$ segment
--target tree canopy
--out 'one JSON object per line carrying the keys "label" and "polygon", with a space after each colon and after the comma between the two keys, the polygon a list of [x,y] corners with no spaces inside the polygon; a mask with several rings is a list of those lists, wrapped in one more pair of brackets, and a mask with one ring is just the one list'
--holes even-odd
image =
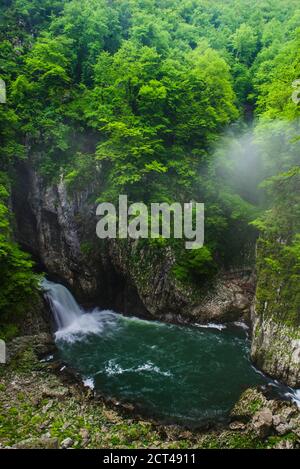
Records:
{"label": "tree canopy", "polygon": [[[246,190],[237,190],[229,183],[232,172],[230,159],[225,163],[227,180],[218,173],[215,148],[221,136],[233,128],[242,130],[245,122],[254,121],[257,138],[264,144],[264,174],[270,178],[299,165],[297,127],[299,108],[292,100],[292,82],[300,78],[300,10],[298,0],[231,0],[225,1],[185,0],[4,0],[0,7],[0,76],[7,84],[7,104],[0,106],[0,171],[12,181],[15,167],[20,159],[29,161],[49,185],[62,176],[71,191],[81,190],[95,178],[101,180],[102,191],[94,196],[113,203],[120,193],[127,193],[131,201],[153,202],[198,200],[206,203],[207,211],[206,224],[207,250],[179,262],[177,272],[184,278],[188,269],[206,272],[208,262],[230,263],[234,253],[241,252],[253,239],[253,231],[248,224],[261,208],[256,199],[248,196]],[[6,260],[20,254],[12,243],[10,253],[6,243]],[[7,206],[2,200],[1,221],[7,226]],[[4,243],[12,242],[6,233]]]}

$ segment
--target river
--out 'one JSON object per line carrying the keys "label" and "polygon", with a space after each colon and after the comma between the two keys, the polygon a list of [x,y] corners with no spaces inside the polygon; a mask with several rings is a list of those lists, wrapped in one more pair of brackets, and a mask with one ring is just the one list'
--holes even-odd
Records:
{"label": "river", "polygon": [[52,309],[57,327],[55,336],[60,358],[80,372],[84,382],[103,394],[134,405],[147,415],[168,422],[195,425],[209,421],[221,421],[227,418],[232,407],[246,388],[256,385],[272,385],[275,391],[283,396],[295,398],[295,392],[271,380],[255,369],[250,362],[249,353],[250,344],[245,328],[233,324],[226,326],[212,324],[208,325],[181,326],[123,316],[112,311],[95,309],[87,312],[81,308],[71,294],[64,286],[45,281],[43,285]]}

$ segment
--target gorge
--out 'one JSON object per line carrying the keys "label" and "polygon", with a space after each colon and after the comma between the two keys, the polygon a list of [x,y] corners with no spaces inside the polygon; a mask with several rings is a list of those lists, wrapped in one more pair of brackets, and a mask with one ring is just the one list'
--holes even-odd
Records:
{"label": "gorge", "polygon": [[[7,345],[7,364],[0,366],[0,446],[80,448],[197,447],[300,448],[300,416],[298,407],[300,383],[300,150],[299,103],[294,91],[300,75],[300,0],[118,0],[6,0],[0,4],[0,84],[6,95],[0,101],[0,337]],[[150,211],[155,205],[183,207],[189,201],[189,233],[184,240],[178,235],[184,224],[152,238],[131,236],[127,225],[112,239],[102,239],[99,207],[115,207],[124,199],[130,208],[141,204],[148,226],[159,226],[160,215]],[[204,233],[197,226],[196,203],[205,207]],[[190,245],[190,234],[196,234],[199,245]],[[123,216],[116,212],[114,231]]]}
{"label": "gorge", "polygon": [[251,364],[249,358],[249,343],[242,323],[225,325],[207,324],[181,327],[119,315],[111,311],[101,311],[97,309],[85,311],[79,307],[68,290],[61,285],[43,281],[43,288],[54,315],[57,330],[55,334],[59,353],[62,359],[81,373],[84,382],[100,393],[131,404],[145,414],[168,423],[177,423],[192,427],[199,426],[228,419],[229,413],[244,390],[251,386],[263,385],[272,387],[279,398],[291,398],[297,402],[297,392],[272,381],[257,371]]}

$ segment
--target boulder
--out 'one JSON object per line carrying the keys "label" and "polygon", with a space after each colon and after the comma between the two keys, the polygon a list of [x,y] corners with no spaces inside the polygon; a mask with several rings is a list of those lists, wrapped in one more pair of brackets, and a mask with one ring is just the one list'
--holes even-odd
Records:
{"label": "boulder", "polygon": [[59,448],[58,439],[56,438],[47,437],[44,437],[40,438],[30,438],[17,443],[10,448],[14,449],[57,449]]}
{"label": "boulder", "polygon": [[61,443],[61,448],[63,449],[67,449],[71,447],[74,443],[74,442],[71,438],[68,438],[64,439]]}
{"label": "boulder", "polygon": [[281,440],[275,447],[274,445],[274,449],[294,449],[294,443],[288,440]]}
{"label": "boulder", "polygon": [[248,422],[251,420],[255,413],[267,406],[268,401],[264,395],[256,388],[250,388],[243,392],[243,393],[238,401],[232,410],[230,415],[233,421],[237,421]]}
{"label": "boulder", "polygon": [[273,420],[273,416],[271,411],[269,408],[265,408],[255,413],[251,422],[251,427],[254,432],[258,437],[263,438],[267,437],[270,433],[272,428]]}

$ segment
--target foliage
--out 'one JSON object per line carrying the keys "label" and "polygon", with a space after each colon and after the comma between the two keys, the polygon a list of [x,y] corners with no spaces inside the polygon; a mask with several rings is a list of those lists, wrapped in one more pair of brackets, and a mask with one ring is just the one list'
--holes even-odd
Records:
{"label": "foliage", "polygon": [[188,251],[181,260],[177,261],[173,268],[173,273],[177,279],[184,282],[191,281],[199,280],[211,277],[216,271],[216,263],[214,262],[212,254],[209,248],[204,245],[202,248],[195,250]]}
{"label": "foliage", "polygon": [[[163,202],[197,200],[206,203],[206,249],[177,260],[177,275],[182,277],[210,275],[216,263],[220,266],[249,263],[248,252],[253,251],[257,227],[273,233],[274,225],[263,221],[249,229],[248,223],[256,217],[260,198],[250,197],[246,187],[232,187],[230,161],[225,162],[227,178],[217,172],[215,145],[231,124],[258,116],[257,135],[265,144],[264,157],[268,177],[287,171],[299,164],[299,145],[297,125],[291,130],[286,123],[299,118],[299,107],[291,100],[292,82],[300,77],[299,60],[299,25],[300,13],[298,0],[238,0],[210,2],[206,0],[121,0],[117,2],[101,0],[6,0],[0,5],[0,76],[6,81],[8,102],[0,107],[0,170],[11,177],[19,160],[26,159],[44,177],[45,185],[64,177],[70,191],[75,192],[90,187],[102,188],[95,196],[113,203],[121,192],[128,194],[130,201]],[[30,279],[30,264],[12,243],[9,257],[18,259],[20,271],[27,268]],[[298,258],[297,241],[291,241],[286,256]],[[2,202],[3,220],[8,223],[7,205]],[[291,193],[283,193],[283,197],[291,204],[293,200]],[[276,270],[279,266],[267,256],[270,267]],[[280,213],[280,220],[284,218],[282,210],[271,209],[270,214]],[[284,229],[297,233],[288,223]],[[268,134],[269,124],[276,131]],[[10,245],[11,233],[5,238]]]}
{"label": "foliage", "polygon": [[13,240],[10,225],[10,219],[9,210],[7,206],[7,199],[9,194],[5,186],[5,182],[1,176],[0,187],[0,276],[1,280],[0,295],[0,314],[1,320],[9,319],[9,315],[14,315],[23,312],[26,307],[31,303],[32,297],[37,290],[38,278],[32,271],[33,263],[28,255],[21,251],[17,244]]}
{"label": "foliage", "polygon": [[[260,219],[255,222],[262,234],[258,246],[258,267],[259,279],[257,293],[257,310],[261,310],[266,301],[268,302],[268,314],[273,316],[277,320],[284,321],[292,326],[299,325],[300,321],[299,313],[300,303],[299,283],[300,277],[300,188],[300,167],[295,167],[289,171],[272,178],[266,184],[274,202],[274,206]],[[278,295],[273,295],[276,290]]]}

